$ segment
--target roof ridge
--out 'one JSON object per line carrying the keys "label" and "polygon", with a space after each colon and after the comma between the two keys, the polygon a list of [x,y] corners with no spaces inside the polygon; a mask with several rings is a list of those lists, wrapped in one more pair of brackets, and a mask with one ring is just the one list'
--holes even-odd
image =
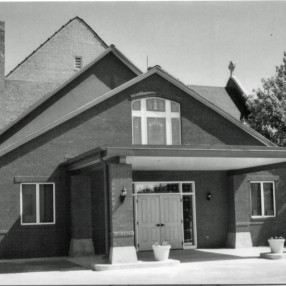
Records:
{"label": "roof ridge", "polygon": [[79,20],[90,30],[99,41],[103,44],[106,49],[108,46],[100,36],[92,29],[90,25],[86,24],[88,23],[86,22],[81,18],[78,16],[74,17],[72,20],[78,19]]}
{"label": "roof ridge", "polygon": [[77,16],[73,17],[75,18],[70,19],[67,23],[63,25],[57,30],[39,46],[22,61],[9,72],[6,76],[6,78],[8,77],[16,70],[25,62],[42,47],[48,42],[57,34],[69,24],[75,20],[79,20],[80,21],[86,26],[88,30],[90,30],[93,34],[101,43],[106,49],[108,46],[98,35],[83,19]]}
{"label": "roof ridge", "polygon": [[223,86],[219,86],[209,85],[205,85],[191,84],[187,84],[188,87],[192,87],[190,86],[197,87],[203,87],[218,88],[226,88]]}

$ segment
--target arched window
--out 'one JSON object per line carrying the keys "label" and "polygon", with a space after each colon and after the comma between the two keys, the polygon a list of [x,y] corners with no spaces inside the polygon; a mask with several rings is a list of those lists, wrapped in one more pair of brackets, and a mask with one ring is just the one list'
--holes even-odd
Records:
{"label": "arched window", "polygon": [[180,106],[178,103],[160,98],[145,98],[141,99],[132,101],[132,112],[133,134],[133,144],[167,145],[180,145],[181,143],[180,111]]}

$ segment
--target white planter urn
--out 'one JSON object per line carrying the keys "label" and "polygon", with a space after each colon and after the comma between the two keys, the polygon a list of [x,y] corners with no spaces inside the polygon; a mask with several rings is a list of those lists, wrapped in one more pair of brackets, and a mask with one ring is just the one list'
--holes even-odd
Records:
{"label": "white planter urn", "polygon": [[271,253],[283,253],[284,246],[285,240],[284,238],[272,238],[268,239],[268,240],[271,251]]}
{"label": "white planter urn", "polygon": [[169,256],[170,248],[171,250],[171,245],[153,245],[152,247],[154,252],[154,256],[157,261],[163,261],[168,260]]}

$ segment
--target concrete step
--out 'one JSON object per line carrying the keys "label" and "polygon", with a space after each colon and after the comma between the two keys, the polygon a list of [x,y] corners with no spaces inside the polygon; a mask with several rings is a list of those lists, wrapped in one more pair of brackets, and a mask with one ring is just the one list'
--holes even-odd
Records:
{"label": "concrete step", "polygon": [[103,271],[112,270],[131,269],[136,269],[152,267],[164,267],[175,266],[180,264],[180,260],[167,259],[169,260],[161,261],[151,261],[147,262],[139,261],[135,263],[107,264],[96,264],[92,265],[92,269],[95,271]]}
{"label": "concrete step", "polygon": [[269,259],[277,260],[275,259],[286,259],[286,254],[285,252],[281,253],[275,253],[268,252],[264,253],[260,253],[260,257],[262,258]]}

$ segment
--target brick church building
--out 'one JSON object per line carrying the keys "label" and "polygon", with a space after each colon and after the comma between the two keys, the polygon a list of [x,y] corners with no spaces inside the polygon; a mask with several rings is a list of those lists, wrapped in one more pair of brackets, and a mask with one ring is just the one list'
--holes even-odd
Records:
{"label": "brick church building", "polygon": [[5,24],[0,22],[0,247],[0,259],[56,256],[104,254],[109,255],[111,263],[118,262],[118,254],[124,254],[121,259],[124,263],[138,251],[150,250],[155,242],[168,241],[174,249],[245,247],[265,245],[269,236],[285,235],[286,215],[286,150],[278,147],[240,121],[248,114],[245,105],[245,92],[235,77],[231,76],[224,87],[184,85],[158,65],[143,73],[113,45],[108,46],[82,19],[75,17],[63,26],[10,72],[5,76]]}

